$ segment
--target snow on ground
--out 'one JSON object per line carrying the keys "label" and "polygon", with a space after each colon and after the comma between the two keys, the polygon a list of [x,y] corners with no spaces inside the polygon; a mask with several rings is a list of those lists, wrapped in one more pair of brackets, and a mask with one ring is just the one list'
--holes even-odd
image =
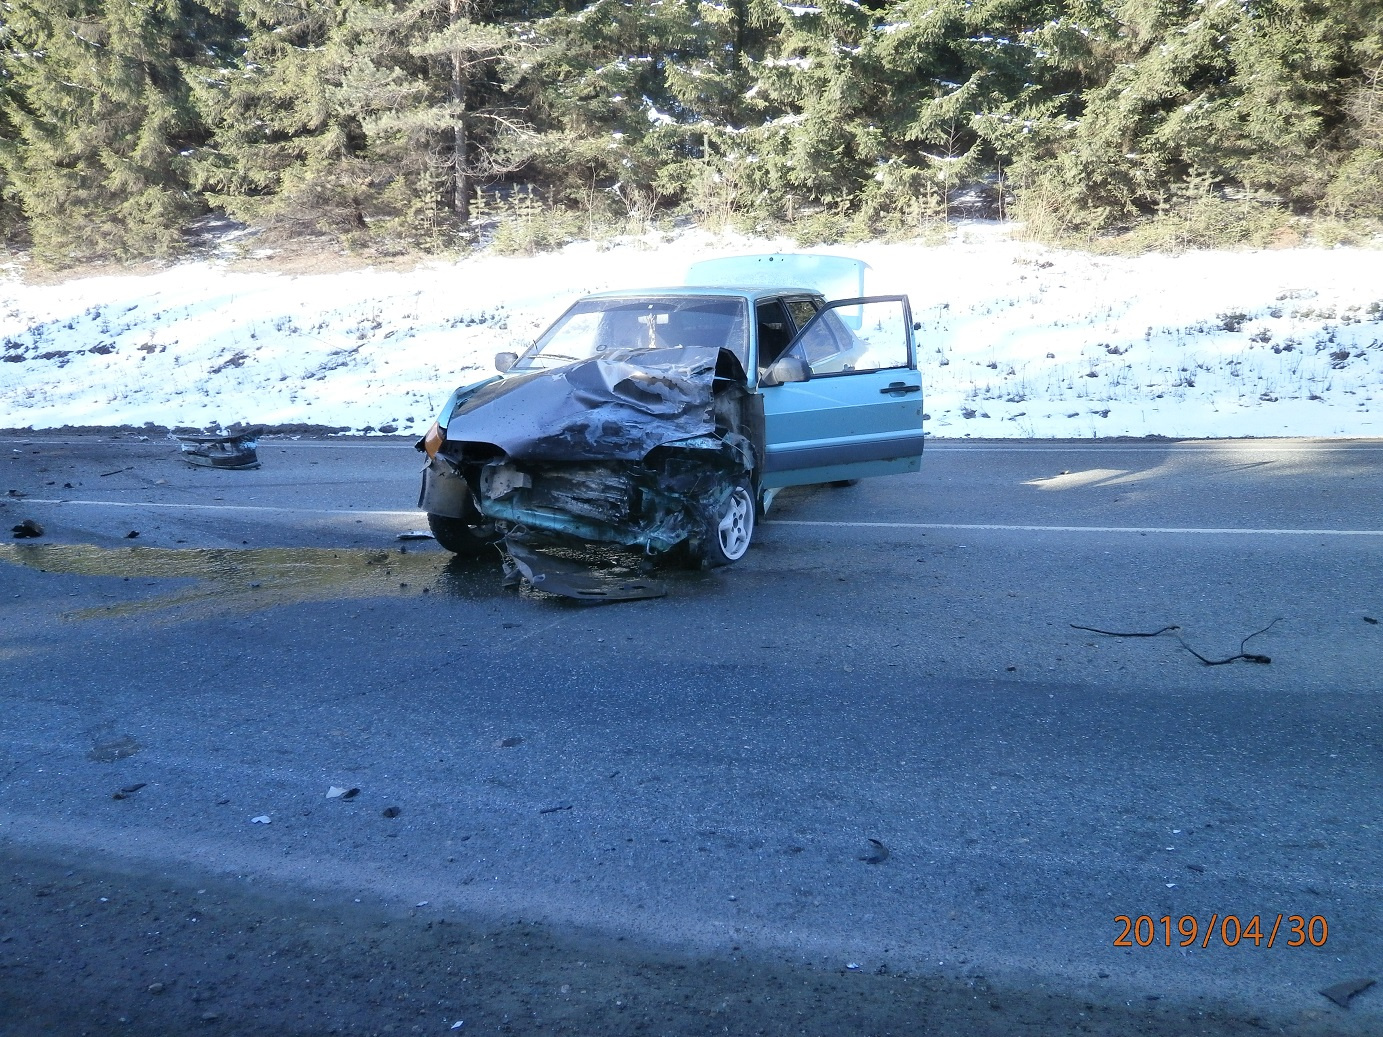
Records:
{"label": "snow on ground", "polygon": [[[871,264],[867,291],[909,293],[917,320],[928,432],[939,437],[1244,436],[1383,436],[1383,251],[1348,248],[1101,257],[1013,241],[1002,226],[975,224],[959,229],[944,246],[877,243],[815,250],[860,257]],[[558,253],[526,258],[481,255],[406,272],[365,270],[310,275],[244,271],[213,262],[184,263],[153,274],[92,277],[39,286],[0,273],[0,427],[142,424],[193,426],[306,423],[361,430],[422,432],[453,387],[489,375],[495,352],[525,345],[576,296],[598,289],[678,284],[688,263],[711,256],[787,250],[790,245],[689,233],[608,243],[577,243]]]}

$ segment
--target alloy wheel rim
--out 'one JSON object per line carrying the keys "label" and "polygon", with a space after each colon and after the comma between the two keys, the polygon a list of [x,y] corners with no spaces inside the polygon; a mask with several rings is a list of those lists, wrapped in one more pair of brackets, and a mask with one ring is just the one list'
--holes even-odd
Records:
{"label": "alloy wheel rim", "polygon": [[726,512],[718,527],[720,546],[725,557],[731,561],[739,559],[747,550],[752,536],[753,520],[753,502],[747,489],[743,487],[736,487],[729,500]]}

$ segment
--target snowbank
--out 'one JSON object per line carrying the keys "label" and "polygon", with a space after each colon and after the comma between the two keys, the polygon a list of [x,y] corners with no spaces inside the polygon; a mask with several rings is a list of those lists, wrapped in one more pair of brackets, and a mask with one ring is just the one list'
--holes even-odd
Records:
{"label": "snowbank", "polygon": [[[863,258],[872,265],[870,292],[907,292],[918,320],[929,434],[945,437],[1236,436],[1378,436],[1383,424],[1371,411],[1383,385],[1383,253],[1359,249],[1313,249],[1114,258],[1060,251],[1010,240],[1002,228],[977,224],[960,230],[947,245],[875,244],[818,249]],[[495,352],[527,343],[577,295],[604,288],[677,284],[689,262],[717,255],[785,249],[785,244],[689,234],[604,245],[584,243],[532,258],[479,256],[404,272],[365,270],[315,275],[240,272],[212,262],[187,263],[151,275],[93,277],[47,286],[0,279],[0,426],[291,424],[421,432],[454,386],[489,373]]]}

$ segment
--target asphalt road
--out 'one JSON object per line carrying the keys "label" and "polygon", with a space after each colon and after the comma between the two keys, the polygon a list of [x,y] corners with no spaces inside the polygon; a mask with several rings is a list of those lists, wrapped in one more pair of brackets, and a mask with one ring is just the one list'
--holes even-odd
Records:
{"label": "asphalt road", "polygon": [[[194,470],[157,438],[41,434],[0,439],[0,527],[33,517],[47,535],[0,548],[0,1036],[47,1032],[447,1032],[667,1033],[1383,1033],[1383,990],[1375,985],[1340,1007],[1318,992],[1341,981],[1383,977],[1383,443],[1334,441],[931,443],[920,474],[782,494],[742,563],[714,573],[672,574],[667,598],[591,608],[501,588],[497,563],[453,561],[433,544],[395,539],[426,524],[415,511],[418,456],[402,441],[264,440],[257,472]],[[360,789],[352,799],[326,799],[329,786]]]}

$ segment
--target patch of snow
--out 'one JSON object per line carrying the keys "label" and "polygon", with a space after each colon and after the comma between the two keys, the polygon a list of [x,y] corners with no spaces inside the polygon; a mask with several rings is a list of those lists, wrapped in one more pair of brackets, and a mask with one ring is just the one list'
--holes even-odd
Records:
{"label": "patch of snow", "polygon": [[676,121],[673,117],[657,109],[653,101],[645,95],[643,99],[646,109],[646,114],[649,122],[658,125],[673,125]]}

